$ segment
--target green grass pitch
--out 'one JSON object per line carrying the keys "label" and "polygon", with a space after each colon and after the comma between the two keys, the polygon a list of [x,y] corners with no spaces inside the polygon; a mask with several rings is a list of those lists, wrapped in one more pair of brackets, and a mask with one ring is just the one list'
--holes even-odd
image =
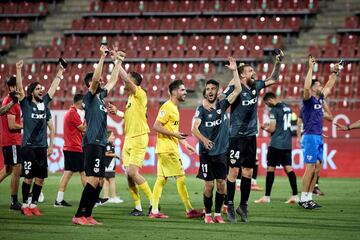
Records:
{"label": "green grass pitch", "polygon": [[[323,197],[315,197],[322,206],[322,210],[304,210],[295,205],[288,205],[284,203],[290,195],[290,188],[286,177],[277,177],[273,187],[271,203],[259,205],[252,202],[264,194],[263,192],[252,192],[249,200],[250,223],[246,224],[239,222],[235,224],[219,224],[205,225],[202,219],[185,219],[184,208],[177,194],[175,181],[171,178],[166,185],[161,201],[162,211],[171,217],[167,219],[158,219],[154,220],[147,217],[131,217],[127,214],[132,210],[133,204],[126,186],[126,181],[124,175],[116,175],[118,195],[126,201],[121,204],[108,204],[95,208],[93,213],[96,219],[104,222],[104,226],[76,226],[71,223],[71,219],[77,208],[82,190],[78,174],[73,176],[64,197],[74,207],[66,208],[54,208],[53,204],[56,196],[60,174],[51,174],[44,184],[45,202],[38,204],[44,215],[40,217],[25,217],[18,212],[9,210],[9,177],[0,186],[0,239],[34,239],[38,240],[47,239],[53,240],[58,239],[68,240],[73,239],[99,239],[103,240],[120,239],[167,239],[214,239],[218,240],[235,239],[277,239],[298,239],[335,240],[360,239],[360,179],[343,179],[321,178],[321,189],[327,194]],[[202,209],[202,194],[203,182],[190,175],[187,179],[187,184],[191,201],[195,208]],[[149,184],[153,186],[156,176],[148,175]],[[143,208],[148,210],[148,202],[142,195]],[[257,181],[261,186],[265,186],[265,178],[261,177]],[[238,191],[235,198],[238,204],[239,200]],[[298,178],[299,188],[302,180]]]}

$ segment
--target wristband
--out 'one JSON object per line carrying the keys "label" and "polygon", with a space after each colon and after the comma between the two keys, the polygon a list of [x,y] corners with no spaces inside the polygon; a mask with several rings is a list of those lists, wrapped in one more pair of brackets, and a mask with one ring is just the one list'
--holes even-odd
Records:
{"label": "wristband", "polygon": [[351,130],[350,125],[349,123],[347,126],[347,130]]}
{"label": "wristband", "polygon": [[124,112],[123,112],[119,110],[117,110],[116,113],[116,115],[120,117],[124,117]]}

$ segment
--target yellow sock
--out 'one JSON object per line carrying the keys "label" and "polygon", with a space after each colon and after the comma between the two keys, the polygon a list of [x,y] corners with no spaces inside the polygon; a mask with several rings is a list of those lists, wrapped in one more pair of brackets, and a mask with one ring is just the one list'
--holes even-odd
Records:
{"label": "yellow sock", "polygon": [[151,206],[153,202],[153,194],[147,182],[145,180],[145,182],[139,185],[138,185],[141,190],[141,192],[142,190],[148,199],[149,199]]}
{"label": "yellow sock", "polygon": [[159,203],[164,186],[166,183],[166,179],[163,177],[158,176],[156,182],[154,186],[153,193],[153,199],[152,212],[154,213],[158,213],[159,210],[158,209]]}
{"label": "yellow sock", "polygon": [[135,207],[137,209],[141,211],[142,210],[141,207],[141,202],[138,186],[136,185],[132,185],[128,187],[130,188],[129,189],[132,197],[134,201]]}
{"label": "yellow sock", "polygon": [[189,199],[189,197],[186,185],[186,177],[184,176],[177,178],[176,183],[178,192],[181,199],[185,207],[186,211],[193,209]]}

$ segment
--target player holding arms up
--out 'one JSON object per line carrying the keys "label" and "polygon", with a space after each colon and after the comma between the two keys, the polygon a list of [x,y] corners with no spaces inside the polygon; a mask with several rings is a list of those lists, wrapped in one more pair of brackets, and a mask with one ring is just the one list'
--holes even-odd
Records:
{"label": "player holding arms up", "polygon": [[[241,90],[240,80],[238,75],[236,61],[230,56],[228,68],[232,71],[235,85],[235,90],[225,98],[219,101],[217,98],[219,87],[219,83],[212,79],[207,81],[205,87],[205,96],[206,105],[211,105],[210,110],[205,109],[202,105],[197,108],[193,122],[192,133],[199,139],[200,143],[199,149],[200,161],[199,171],[197,177],[201,179],[205,180],[204,193],[203,197],[206,212],[205,217],[205,223],[214,223],[214,221],[220,223],[225,223],[221,216],[221,208],[223,204],[226,191],[226,178],[228,170],[227,164],[228,160],[229,130],[229,117],[225,110],[234,102]],[[215,209],[214,220],[211,215],[213,200],[214,179],[216,182]]]}

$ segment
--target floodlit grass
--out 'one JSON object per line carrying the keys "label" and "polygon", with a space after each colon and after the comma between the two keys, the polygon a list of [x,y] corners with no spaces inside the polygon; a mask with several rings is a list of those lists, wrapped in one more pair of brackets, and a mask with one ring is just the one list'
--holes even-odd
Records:
{"label": "floodlit grass", "polygon": [[[314,239],[318,240],[343,239],[360,239],[360,179],[321,179],[321,189],[327,194],[323,197],[315,197],[322,206],[322,210],[304,210],[295,205],[288,205],[284,203],[290,195],[290,189],[287,178],[277,176],[273,187],[271,203],[259,205],[252,202],[262,196],[264,192],[252,192],[250,196],[249,210],[250,224],[239,223],[235,224],[219,224],[205,225],[202,219],[189,220],[185,218],[183,206],[178,196],[174,179],[169,180],[165,188],[161,201],[162,212],[169,215],[170,219],[158,219],[154,220],[147,217],[133,217],[127,216],[134,206],[126,186],[125,177],[117,174],[117,185],[118,195],[126,201],[121,204],[109,204],[95,208],[93,213],[96,219],[104,222],[104,226],[76,226],[71,223],[71,219],[77,208],[82,189],[78,175],[73,176],[64,197],[74,207],[64,208],[54,208],[53,204],[56,197],[60,174],[51,174],[46,181],[44,189],[45,199],[39,206],[44,215],[40,217],[25,217],[18,212],[9,210],[9,178],[0,184],[0,239],[48,239],[52,240],[59,239],[69,240],[74,239],[161,239],[249,239]],[[195,208],[202,209],[202,182],[192,176],[187,178],[187,184],[191,201]],[[148,203],[144,195],[142,196],[144,209],[148,210]],[[156,176],[146,176],[152,187]],[[260,185],[265,186],[265,179],[261,176],[258,181]],[[239,194],[237,193],[235,202],[239,203]],[[302,179],[298,178],[298,187]]]}

